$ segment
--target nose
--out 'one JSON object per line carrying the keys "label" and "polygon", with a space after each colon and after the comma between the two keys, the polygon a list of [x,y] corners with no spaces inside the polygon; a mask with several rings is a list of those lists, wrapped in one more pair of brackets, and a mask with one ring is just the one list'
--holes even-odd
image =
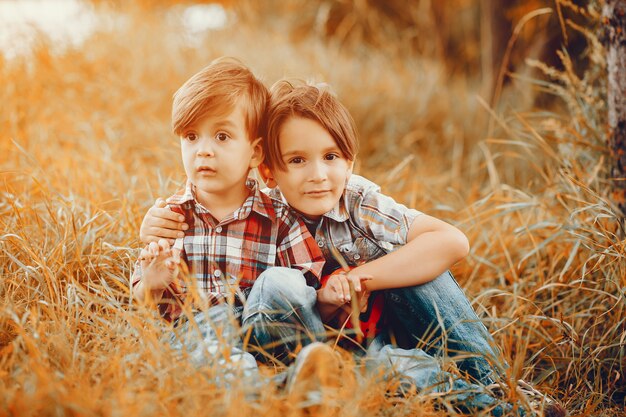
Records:
{"label": "nose", "polygon": [[322,161],[318,161],[310,164],[311,169],[309,177],[309,180],[313,182],[321,182],[327,179],[327,170],[325,165]]}
{"label": "nose", "polygon": [[197,153],[196,151],[197,156],[206,157],[211,157],[215,155],[211,140],[210,140],[203,138],[199,138],[199,142],[197,148]]}

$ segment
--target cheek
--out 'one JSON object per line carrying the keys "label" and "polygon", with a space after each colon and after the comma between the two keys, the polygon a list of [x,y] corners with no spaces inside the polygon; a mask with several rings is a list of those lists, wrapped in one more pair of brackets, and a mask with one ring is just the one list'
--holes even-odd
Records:
{"label": "cheek", "polygon": [[338,167],[334,170],[333,171],[332,178],[333,176],[333,181],[338,184],[343,183],[344,183],[349,176],[349,172],[347,167]]}
{"label": "cheek", "polygon": [[274,173],[274,179],[277,185],[283,193],[287,192],[291,192],[295,188],[294,186],[296,183],[296,176],[292,173],[288,172],[282,172],[282,171],[278,173]]}
{"label": "cheek", "polygon": [[297,198],[298,194],[296,187],[294,187],[294,184],[287,182],[283,182],[281,187],[280,183],[278,185],[280,189],[289,199],[293,199]]}

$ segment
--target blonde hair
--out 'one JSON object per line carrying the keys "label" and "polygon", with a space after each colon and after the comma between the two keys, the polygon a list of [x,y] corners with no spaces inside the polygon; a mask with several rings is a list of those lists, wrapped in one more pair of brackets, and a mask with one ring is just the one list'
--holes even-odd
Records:
{"label": "blonde hair", "polygon": [[279,140],[280,131],[284,124],[292,117],[299,117],[308,119],[318,122],[333,138],[346,159],[353,161],[358,153],[358,139],[355,124],[348,110],[330,91],[326,84],[315,84],[307,83],[301,80],[280,80],[273,85],[270,90],[270,106],[267,118],[267,134],[264,141],[265,162],[271,168],[285,169],[286,166],[281,156]]}
{"label": "blonde hair", "polygon": [[223,115],[233,110],[238,100],[243,99],[245,104],[245,111],[246,129],[251,141],[263,135],[266,127],[266,114],[269,101],[269,93],[265,85],[241,62],[234,58],[222,57],[213,61],[206,67],[201,70],[184,83],[173,96],[172,117],[172,128],[175,134],[182,135],[186,129],[208,114],[217,115]]}

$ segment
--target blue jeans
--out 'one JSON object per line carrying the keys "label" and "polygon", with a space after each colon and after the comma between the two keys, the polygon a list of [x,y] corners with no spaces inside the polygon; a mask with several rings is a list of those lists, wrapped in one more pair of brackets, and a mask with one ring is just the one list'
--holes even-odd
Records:
{"label": "blue jeans", "polygon": [[265,361],[272,357],[288,363],[293,359],[291,354],[298,345],[306,345],[314,341],[326,341],[325,330],[316,306],[317,294],[315,289],[307,285],[305,278],[301,271],[282,267],[275,267],[267,270],[258,277],[248,296],[243,312],[242,323],[245,331],[249,331],[251,335],[250,342],[255,346],[254,351],[256,358]]}
{"label": "blue jeans", "polygon": [[[382,369],[386,378],[399,376],[410,381],[421,392],[440,392],[460,406],[475,410],[493,408],[492,415],[500,415],[505,409],[478,385],[471,384],[442,370],[435,356],[447,352],[449,356],[457,351],[474,354],[459,361],[459,367],[483,384],[491,383],[494,371],[490,363],[506,365],[493,358],[498,358],[491,336],[476,315],[469,302],[450,273],[446,272],[429,283],[414,287],[386,290],[386,306],[391,324],[389,331],[395,334],[400,347],[389,344],[389,333],[382,333],[370,345],[364,357],[367,371]],[[258,369],[253,356],[243,349],[241,334],[250,334],[250,342],[256,346],[252,349],[259,360],[266,360],[273,356],[289,362],[295,347],[317,341],[326,341],[325,330],[316,307],[316,290],[306,285],[304,277],[300,271],[286,268],[274,267],[261,274],[250,291],[243,311],[227,305],[219,305],[196,315],[192,321],[183,324],[171,342],[174,347],[188,353],[192,361],[200,365],[209,362],[227,363],[227,382],[235,377],[232,368],[243,372],[244,376],[254,375],[258,381]],[[429,343],[424,343],[430,333],[442,336]],[[237,325],[241,315],[243,331]],[[428,353],[416,346],[425,345]],[[226,343],[231,349],[222,349]],[[224,356],[224,352],[230,352],[230,357]]]}
{"label": "blue jeans", "polygon": [[480,384],[488,385],[495,382],[508,366],[498,350],[492,337],[471,306],[467,298],[450,272],[447,271],[434,280],[421,285],[385,291],[385,309],[389,322],[389,330],[395,337],[399,347],[410,349],[418,346],[430,355],[440,355],[445,354],[449,357],[458,356],[457,366]]}
{"label": "blue jeans", "polygon": [[197,367],[210,366],[216,372],[215,381],[228,385],[243,377],[250,377],[258,382],[258,366],[253,356],[244,350],[238,320],[242,309],[226,304],[220,304],[195,314],[192,318],[182,318],[169,339],[170,346],[180,353],[181,358],[187,359]]}
{"label": "blue jeans", "polygon": [[[277,267],[266,270],[258,277],[249,293],[245,307],[221,304],[197,313],[190,319],[182,318],[169,340],[171,346],[197,366],[219,364],[217,368],[227,372],[223,377],[227,382],[239,373],[245,376],[258,375],[258,368],[255,357],[264,360],[275,358],[289,360],[293,359],[289,354],[300,344],[305,345],[315,340],[325,340],[325,330],[316,307],[317,294],[315,289],[307,285],[305,278],[299,270]],[[244,346],[243,341],[249,337],[250,345]]]}
{"label": "blue jeans", "polygon": [[[388,334],[392,333],[399,348],[410,349],[418,346],[431,356],[444,355],[451,357],[457,356],[459,368],[481,384],[488,385],[495,382],[508,366],[501,356],[493,339],[474,311],[465,295],[452,275],[447,271],[432,281],[421,285],[385,291],[385,310],[389,320]],[[307,285],[301,271],[286,268],[276,267],[268,270],[259,276],[248,297],[243,314],[243,325],[251,334],[250,342],[276,357],[288,361],[288,355],[300,344],[305,345],[315,340],[326,341],[325,331],[316,307],[316,291]],[[267,359],[267,355],[261,355],[258,348],[256,358]],[[390,338],[383,335],[385,342],[390,344]]]}
{"label": "blue jeans", "polygon": [[[442,369],[437,359],[418,348],[404,349],[385,343],[380,335],[371,342],[363,359],[367,370],[370,375],[382,374],[384,379],[396,378],[413,386],[422,394],[435,393],[444,394],[439,397],[462,411],[473,413],[480,411],[489,410],[491,415],[500,416],[512,410],[512,405],[498,400],[482,386],[470,383]],[[524,415],[523,409],[519,415]]]}

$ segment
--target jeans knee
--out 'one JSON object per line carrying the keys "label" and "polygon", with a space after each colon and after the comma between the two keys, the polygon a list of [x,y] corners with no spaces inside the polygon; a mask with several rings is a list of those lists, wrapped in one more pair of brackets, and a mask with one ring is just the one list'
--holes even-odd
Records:
{"label": "jeans knee", "polygon": [[311,302],[315,303],[316,295],[315,290],[311,287],[307,286],[305,278],[301,271],[282,267],[274,267],[263,272],[257,279],[253,287],[248,300],[269,306],[285,306],[298,307],[310,304]]}

